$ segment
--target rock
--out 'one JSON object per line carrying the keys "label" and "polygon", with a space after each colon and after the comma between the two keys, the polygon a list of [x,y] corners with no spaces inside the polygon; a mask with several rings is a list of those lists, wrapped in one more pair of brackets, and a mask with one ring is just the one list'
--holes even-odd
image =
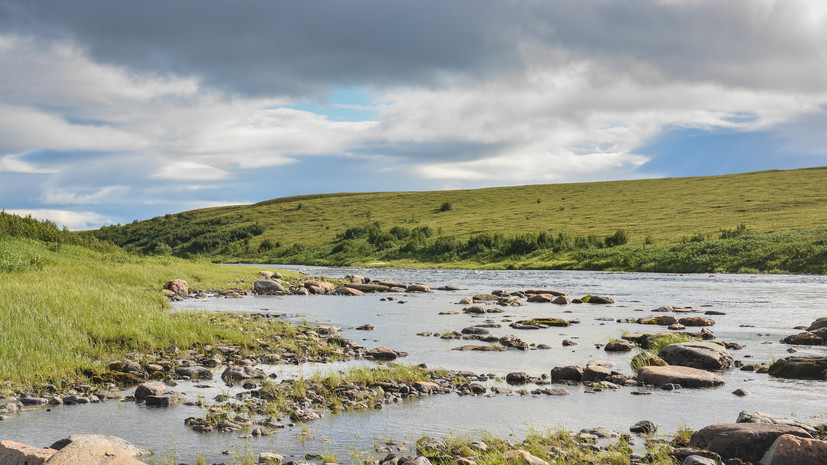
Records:
{"label": "rock", "polygon": [[531,294],[527,299],[528,302],[537,303],[551,303],[555,300],[555,296],[548,294]]}
{"label": "rock", "polygon": [[612,375],[611,370],[612,369],[597,365],[588,365],[583,372],[582,381],[585,382],[598,381],[602,381],[606,379]]}
{"label": "rock", "polygon": [[490,330],[486,329],[487,328],[472,326],[474,327],[467,327],[462,329],[461,332],[462,334],[473,335],[486,335],[490,334]]}
{"label": "rock", "polygon": [[719,386],[724,384],[724,380],[718,375],[702,370],[689,367],[679,366],[647,366],[639,369],[637,373],[637,378],[639,382],[656,386],[661,386],[671,384],[676,384],[686,388],[701,388]]}
{"label": "rock", "polygon": [[40,465],[56,453],[56,450],[49,448],[40,448],[17,442],[8,440],[0,441],[0,464],[7,465]]}
{"label": "rock", "polygon": [[674,323],[676,324],[669,325],[668,328],[670,330],[677,331],[681,331],[686,329],[687,328],[683,325],[679,323]]}
{"label": "rock", "polygon": [[374,330],[375,328],[375,326],[371,324],[365,324],[354,328],[357,330],[367,331]]}
{"label": "rock", "polygon": [[126,440],[116,436],[92,434],[74,434],[66,438],[57,441],[50,446],[53,449],[60,450],[74,442],[83,440],[83,438],[90,437],[107,440],[109,441],[132,457],[150,456],[153,453],[151,451],[140,447]]}
{"label": "rock", "polygon": [[531,391],[531,394],[536,395],[550,395],[554,396],[569,395],[570,393],[566,389],[560,388],[543,387],[538,389]]}
{"label": "rock", "polygon": [[334,292],[335,295],[352,296],[362,296],[365,294],[362,291],[351,287],[346,287],[342,286],[335,289]]}
{"label": "rock", "polygon": [[827,327],[827,317],[823,317],[816,319],[807,329],[806,327],[806,331],[813,331],[818,329]]}
{"label": "rock", "polygon": [[435,456],[431,453],[434,451],[438,452],[442,452],[447,451],[448,448],[446,443],[440,440],[432,438],[423,438],[417,442],[416,447],[417,453],[423,456],[430,457]]}
{"label": "rock", "polygon": [[678,323],[688,327],[695,327],[702,326],[702,327],[715,325],[715,323],[712,319],[705,317],[697,316],[691,317],[681,318]]}
{"label": "rock", "polygon": [[643,420],[636,423],[630,427],[630,432],[635,433],[642,434],[646,434],[655,433],[657,430],[657,426],[652,422],[647,420]]}
{"label": "rock", "polygon": [[270,279],[274,276],[274,272],[267,270],[261,270],[263,271],[259,271],[258,274],[265,279]]}
{"label": "rock", "polygon": [[627,352],[632,350],[636,345],[626,340],[619,340],[617,341],[613,341],[608,343],[604,348],[605,351],[610,352]]}
{"label": "rock", "polygon": [[457,351],[501,351],[508,350],[504,347],[500,347],[489,345],[464,345],[462,346],[456,347],[450,350]]}
{"label": "rock", "polygon": [[299,409],[291,413],[290,417],[292,421],[305,423],[317,420],[321,418],[321,415],[318,413],[308,409]]}
{"label": "rock", "polygon": [[390,288],[400,288],[404,289],[407,287],[405,284],[397,282],[385,280],[372,280],[372,284],[376,284]]}
{"label": "rock", "polygon": [[373,360],[390,361],[395,360],[399,355],[397,352],[384,346],[380,346],[369,351],[364,355],[368,358],[375,359]]}
{"label": "rock", "polygon": [[360,284],[365,284],[369,281],[363,276],[354,274],[349,274],[344,277],[351,283]]}
{"label": "rock", "polygon": [[554,296],[561,296],[566,294],[564,293],[559,291],[553,290],[530,289],[525,291],[525,294],[546,294]]}
{"label": "rock", "polygon": [[146,382],[148,383],[143,383],[137,386],[134,395],[136,402],[141,402],[145,400],[147,396],[154,395],[160,395],[166,392],[166,386],[162,384],[158,383]]}
{"label": "rock", "polygon": [[258,457],[258,463],[262,464],[275,465],[281,465],[284,461],[284,457],[280,454],[269,452],[261,452]]}
{"label": "rock", "polygon": [[534,327],[538,328],[557,327],[568,327],[571,323],[561,318],[551,317],[544,317],[540,318],[535,318],[528,320],[521,320],[511,324],[509,326],[516,329],[524,329],[521,327]]}
{"label": "rock", "polygon": [[464,305],[470,305],[473,303],[473,299],[470,297],[464,297],[457,303]]}
{"label": "rock", "polygon": [[339,287],[346,287],[344,288],[354,289],[364,293],[387,292],[391,289],[389,287],[377,284],[371,283],[360,284],[356,283],[349,283]]}
{"label": "rock", "polygon": [[666,361],[659,357],[648,352],[644,351],[643,352],[636,354],[632,359],[630,363],[634,366],[665,366],[669,364]]}
{"label": "rock", "polygon": [[717,465],[716,460],[709,458],[697,455],[691,455],[684,459],[683,465]]}
{"label": "rock", "polygon": [[824,345],[827,341],[827,328],[821,328],[811,331],[805,331],[805,332],[789,336],[782,340],[783,343],[797,345]]}
{"label": "rock", "polygon": [[590,434],[595,436],[598,438],[614,438],[620,436],[618,432],[601,427],[596,428],[581,429],[580,433]]}
{"label": "rock", "polygon": [[482,314],[486,313],[486,311],[484,307],[477,305],[473,306],[472,306],[464,308],[463,311],[464,313],[475,314]]}
{"label": "rock", "polygon": [[570,339],[565,339],[562,341],[562,345],[565,346],[573,346],[577,345],[577,342]]}
{"label": "rock", "polygon": [[506,375],[506,382],[510,385],[521,385],[529,383],[532,381],[532,377],[524,372],[511,372]]}
{"label": "rock", "polygon": [[272,294],[281,292],[285,292],[284,286],[280,283],[273,280],[267,279],[263,279],[259,280],[256,280],[254,284],[254,291],[261,294]]}
{"label": "rock", "polygon": [[570,297],[563,295],[561,295],[554,298],[551,303],[559,305],[566,305],[571,304],[572,300]]}
{"label": "rock", "polygon": [[603,296],[588,295],[578,300],[585,303],[596,304],[611,304],[615,302],[611,297]]}
{"label": "rock", "polygon": [[827,441],[823,441],[799,437],[794,435],[784,434],[777,438],[770,448],[764,455],[760,462],[760,465],[802,465],[827,464]]}
{"label": "rock", "polygon": [[571,366],[556,367],[552,369],[550,375],[552,380],[581,381],[583,376],[584,371],[583,367],[575,365],[569,365]]}
{"label": "rock", "polygon": [[321,294],[327,293],[331,293],[335,290],[335,286],[331,283],[323,281],[315,280],[306,280],[302,285],[312,293]]}
{"label": "rock", "polygon": [[187,281],[180,279],[176,279],[166,282],[163,288],[172,292],[182,297],[187,297],[189,294],[189,289]]}
{"label": "rock", "polygon": [[811,426],[794,420],[775,416],[766,413],[751,411],[741,411],[738,416],[736,423],[752,423],[777,424],[795,426],[807,431],[809,434],[814,436],[817,432],[817,430]]}
{"label": "rock", "polygon": [[186,393],[170,392],[159,394],[160,395],[150,395],[145,398],[145,404],[149,407],[172,407],[186,400]]}
{"label": "rock", "polygon": [[213,379],[213,373],[208,369],[204,367],[200,366],[193,366],[191,367],[177,367],[175,371],[177,375],[182,376],[187,376],[192,379]]}
{"label": "rock", "polygon": [[652,318],[641,318],[637,320],[637,323],[642,324],[667,326],[672,325],[678,323],[678,319],[676,317],[669,315],[659,315]]}
{"label": "rock", "polygon": [[749,462],[756,462],[760,460],[778,437],[784,434],[790,434],[801,437],[810,438],[809,434],[801,428],[789,425],[750,423],[736,423],[732,424],[717,424],[708,426],[694,433],[690,439],[690,446],[697,447],[717,453],[724,459],[736,458]]}
{"label": "rock", "polygon": [[686,342],[680,343],[670,344],[662,348],[658,355],[669,364],[709,370],[720,370],[734,368],[734,358],[723,346],[710,342]]}
{"label": "rock", "polygon": [[502,455],[506,462],[521,463],[525,463],[529,465],[548,465],[548,462],[537,457],[525,450],[519,449],[517,450],[511,450],[505,451]]}
{"label": "rock", "polygon": [[405,290],[405,292],[415,292],[430,293],[431,289],[427,286],[420,284],[412,284],[408,286],[407,286]]}
{"label": "rock", "polygon": [[795,355],[782,358],[778,360],[769,367],[768,372],[771,376],[796,379],[814,379],[827,380],[827,355]]}
{"label": "rock", "polygon": [[79,464],[90,465],[140,465],[144,463],[135,458],[104,436],[100,435],[81,435],[82,437],[68,444],[50,458],[47,463],[51,465],[75,465]]}
{"label": "rock", "polygon": [[742,388],[739,388],[732,392],[733,396],[734,395],[741,397],[749,395],[751,393],[747,390]]}
{"label": "rock", "polygon": [[504,347],[513,348],[524,351],[529,349],[528,344],[516,336],[514,335],[510,335],[502,337],[497,342]]}
{"label": "rock", "polygon": [[263,370],[250,366],[240,365],[229,365],[224,371],[221,376],[222,379],[234,381],[252,379],[262,379],[267,377]]}

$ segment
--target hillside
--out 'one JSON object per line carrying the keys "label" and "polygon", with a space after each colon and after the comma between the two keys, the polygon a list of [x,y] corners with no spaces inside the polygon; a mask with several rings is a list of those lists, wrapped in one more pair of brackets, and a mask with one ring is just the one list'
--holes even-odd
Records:
{"label": "hillside", "polygon": [[[722,176],[523,186],[467,190],[413,192],[351,193],[287,197],[253,204],[196,210],[84,233],[119,244],[124,248],[150,254],[201,255],[219,261],[283,262],[329,264],[367,264],[378,261],[408,265],[430,263],[470,266],[486,264],[499,267],[649,269],[611,262],[584,266],[584,255],[613,248],[649,250],[712,241],[762,237],[770,243],[801,242],[819,247],[827,227],[827,167],[782,171],[769,171]],[[759,258],[755,270],[806,271],[762,266]],[[782,235],[795,231],[807,231],[794,236]],[[654,270],[675,271],[658,265]]]}

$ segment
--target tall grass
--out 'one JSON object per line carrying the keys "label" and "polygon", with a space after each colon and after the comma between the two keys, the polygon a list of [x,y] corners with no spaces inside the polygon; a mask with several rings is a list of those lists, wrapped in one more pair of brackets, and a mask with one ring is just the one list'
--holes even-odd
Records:
{"label": "tall grass", "polygon": [[196,313],[171,313],[161,291],[163,284],[170,279],[186,279],[194,289],[211,289],[248,286],[255,278],[257,270],[249,267],[227,267],[166,257],[149,258],[132,255],[114,248],[107,252],[70,244],[55,248],[53,244],[33,239],[4,236],[0,240],[0,275],[0,379],[15,384],[29,384],[77,378],[80,369],[99,366],[109,360],[122,357],[125,352],[159,349],[175,344],[183,347],[225,341],[246,344],[252,336],[226,326],[210,324],[208,316]]}

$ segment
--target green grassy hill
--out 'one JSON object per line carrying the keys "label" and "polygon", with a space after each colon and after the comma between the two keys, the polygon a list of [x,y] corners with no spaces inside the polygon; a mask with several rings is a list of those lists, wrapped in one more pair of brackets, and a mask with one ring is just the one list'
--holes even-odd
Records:
{"label": "green grassy hill", "polygon": [[[760,172],[722,176],[523,186],[468,190],[411,192],[353,193],[289,197],[252,204],[196,210],[84,233],[146,254],[204,255],[216,261],[282,262],[328,264],[369,264],[382,261],[405,265],[440,264],[451,266],[480,266],[550,268],[647,269],[663,271],[697,271],[732,270],[726,260],[677,270],[650,257],[643,263],[627,255],[674,247],[698,247],[698,243],[762,238],[768,244],[799,242],[820,247],[827,227],[827,167],[793,170]],[[754,258],[739,265],[743,269],[821,272],[808,265],[803,268],[782,268],[778,265],[765,266],[766,260],[780,261],[779,257]],[[625,260],[606,259],[607,250],[614,256],[624,252]]]}

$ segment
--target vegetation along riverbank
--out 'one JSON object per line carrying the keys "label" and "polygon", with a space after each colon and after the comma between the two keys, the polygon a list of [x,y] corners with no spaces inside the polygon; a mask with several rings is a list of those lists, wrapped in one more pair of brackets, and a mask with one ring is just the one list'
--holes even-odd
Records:
{"label": "vegetation along riverbank", "polygon": [[218,262],[232,262],[424,267],[613,270],[669,272],[766,272],[827,273],[827,167],[784,171],[769,171],[722,176],[526,186],[469,190],[414,192],[346,193],[279,198],[253,204],[196,210],[80,233],[84,237],[102,239],[145,254],[201,257]]}

